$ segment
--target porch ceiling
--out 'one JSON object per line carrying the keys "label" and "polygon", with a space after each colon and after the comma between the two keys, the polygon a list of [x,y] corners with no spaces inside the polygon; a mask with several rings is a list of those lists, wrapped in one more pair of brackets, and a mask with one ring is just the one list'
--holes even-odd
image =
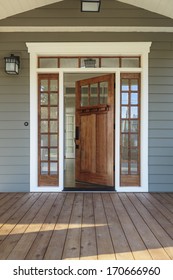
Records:
{"label": "porch ceiling", "polygon": [[[34,9],[43,6],[52,4],[58,2],[63,1],[65,0],[7,0],[9,1],[0,0],[0,19],[6,18],[14,15],[20,13]],[[144,0],[146,1],[140,0],[114,0],[121,2],[129,4],[145,9],[149,11],[155,12],[162,15],[172,18],[173,18],[173,0]]]}

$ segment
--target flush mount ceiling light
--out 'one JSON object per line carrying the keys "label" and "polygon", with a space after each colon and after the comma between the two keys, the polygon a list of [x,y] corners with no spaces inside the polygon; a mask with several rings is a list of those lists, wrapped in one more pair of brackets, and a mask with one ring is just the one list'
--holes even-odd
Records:
{"label": "flush mount ceiling light", "polygon": [[12,55],[8,57],[4,57],[5,61],[5,72],[8,74],[14,75],[18,75],[19,74],[20,62],[20,57],[18,56],[14,56],[16,55],[10,54]]}
{"label": "flush mount ceiling light", "polygon": [[84,12],[99,12],[100,10],[101,0],[81,0],[81,11]]}

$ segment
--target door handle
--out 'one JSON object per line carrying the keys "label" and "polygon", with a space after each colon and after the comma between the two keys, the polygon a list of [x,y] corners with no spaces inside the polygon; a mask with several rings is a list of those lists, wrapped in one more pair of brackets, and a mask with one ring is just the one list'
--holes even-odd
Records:
{"label": "door handle", "polygon": [[80,135],[79,130],[79,126],[76,126],[75,135],[75,139],[76,149],[79,149],[79,139]]}
{"label": "door handle", "polygon": [[76,140],[79,140],[79,135],[80,137],[79,133],[80,135],[79,130],[79,126],[76,126],[75,137]]}

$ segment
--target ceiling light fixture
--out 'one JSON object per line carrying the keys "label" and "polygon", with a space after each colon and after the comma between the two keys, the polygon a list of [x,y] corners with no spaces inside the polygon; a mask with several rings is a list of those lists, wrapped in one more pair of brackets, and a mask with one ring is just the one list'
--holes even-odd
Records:
{"label": "ceiling light fixture", "polygon": [[101,0],[81,0],[81,11],[84,12],[99,12],[100,10]]}

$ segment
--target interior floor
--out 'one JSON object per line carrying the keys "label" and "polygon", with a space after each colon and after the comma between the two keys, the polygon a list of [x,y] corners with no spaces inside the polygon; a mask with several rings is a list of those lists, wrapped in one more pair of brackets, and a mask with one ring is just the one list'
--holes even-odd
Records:
{"label": "interior floor", "polygon": [[115,191],[115,188],[113,187],[101,185],[79,182],[75,180],[75,161],[74,157],[73,159],[66,158],[65,161],[65,170],[64,177],[65,185],[64,190],[67,191],[83,191],[87,190],[96,191]]}

